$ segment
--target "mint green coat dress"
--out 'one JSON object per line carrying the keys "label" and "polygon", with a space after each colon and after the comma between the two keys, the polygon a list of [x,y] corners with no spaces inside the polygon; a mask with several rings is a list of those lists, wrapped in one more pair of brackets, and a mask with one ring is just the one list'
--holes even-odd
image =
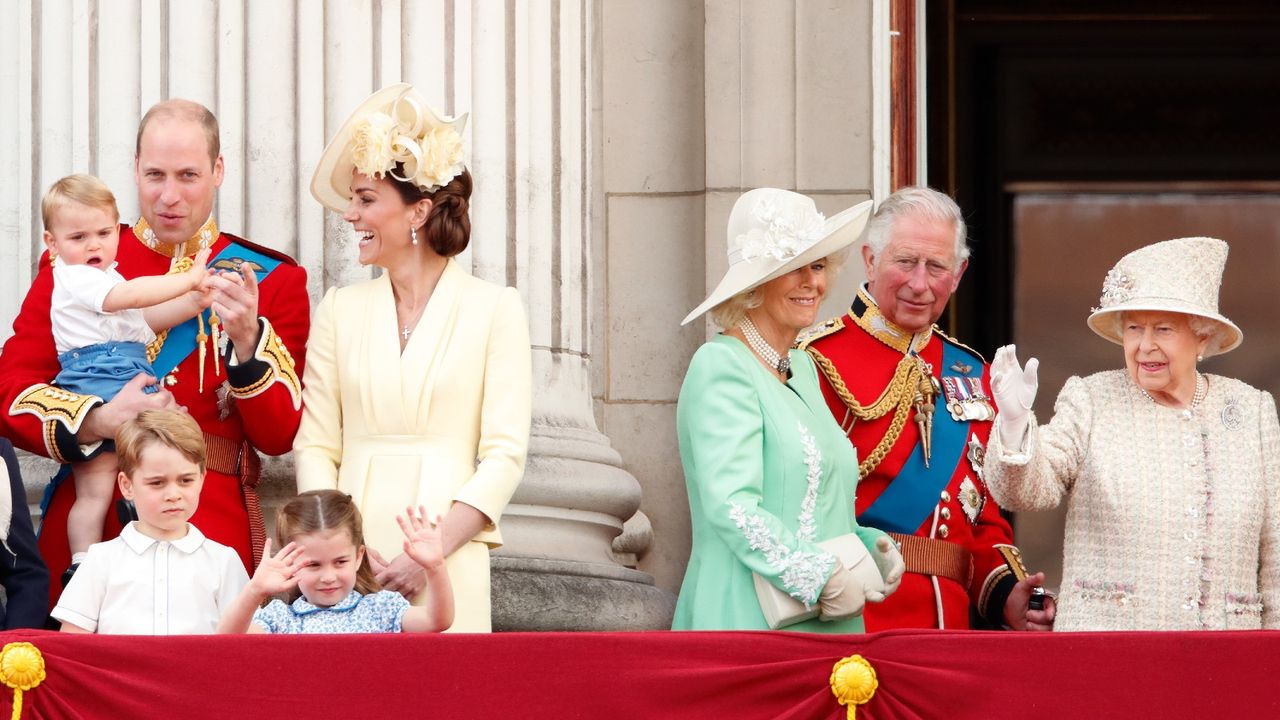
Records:
{"label": "mint green coat dress", "polygon": [[[870,551],[883,532],[855,525],[853,506],[858,467],[855,451],[830,414],[820,390],[814,365],[803,351],[790,352],[792,377],[785,386],[759,363],[750,349],[736,338],[719,334],[695,352],[682,387],[677,408],[678,442],[689,494],[693,547],[675,611],[673,629],[767,629],[753,586],[753,571],[797,599],[815,606],[823,587],[835,568],[835,558],[814,544],[855,530]],[[831,633],[863,633],[862,618],[825,623],[815,618],[784,629]]]}

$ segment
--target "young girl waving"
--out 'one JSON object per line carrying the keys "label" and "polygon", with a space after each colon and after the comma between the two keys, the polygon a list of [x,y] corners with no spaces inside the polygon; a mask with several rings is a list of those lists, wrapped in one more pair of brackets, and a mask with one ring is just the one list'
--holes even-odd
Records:
{"label": "young girl waving", "polygon": [[[400,593],[380,590],[366,556],[359,510],[349,496],[334,489],[304,492],[282,507],[277,516],[277,536],[283,547],[272,557],[268,540],[263,559],[246,588],[223,614],[218,626],[219,633],[344,633],[441,632],[451,625],[454,617],[453,594],[444,562],[439,516],[429,521],[422,506],[396,518],[405,536],[404,552],[425,569],[429,594],[426,605],[411,607]],[[278,598],[261,608],[266,598],[287,593],[288,603]]]}

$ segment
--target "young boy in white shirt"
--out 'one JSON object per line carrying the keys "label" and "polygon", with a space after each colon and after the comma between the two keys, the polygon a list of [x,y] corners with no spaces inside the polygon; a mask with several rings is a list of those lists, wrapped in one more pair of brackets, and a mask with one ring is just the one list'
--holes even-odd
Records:
{"label": "young boy in white shirt", "polygon": [[222,611],[248,583],[248,577],[235,550],[209,539],[187,521],[197,509],[205,472],[206,459],[203,433],[189,414],[178,410],[147,410],[122,426],[116,438],[119,466],[118,481],[123,497],[134,502],[139,519],[126,526],[118,538],[90,546],[87,556],[61,596],[51,615],[62,622],[63,632],[153,635],[214,633]]}

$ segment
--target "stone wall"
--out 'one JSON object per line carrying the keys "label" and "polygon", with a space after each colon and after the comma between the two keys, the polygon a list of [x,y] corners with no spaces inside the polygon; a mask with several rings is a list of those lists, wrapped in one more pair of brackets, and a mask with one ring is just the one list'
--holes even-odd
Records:
{"label": "stone wall", "polygon": [[[743,191],[760,186],[786,187],[814,196],[821,211],[830,214],[872,196],[872,2],[852,0],[825,3],[766,0],[608,0],[601,4],[602,43],[603,231],[596,272],[604,289],[595,296],[601,317],[593,387],[599,422],[643,488],[641,508],[653,525],[653,545],[639,563],[665,589],[677,591],[689,553],[688,507],[675,434],[675,404],[688,360],[711,331],[702,319],[680,328],[680,320],[714,288],[727,266],[725,228],[732,205]],[[852,254],[823,307],[824,316],[842,312],[863,276],[860,258]]]}

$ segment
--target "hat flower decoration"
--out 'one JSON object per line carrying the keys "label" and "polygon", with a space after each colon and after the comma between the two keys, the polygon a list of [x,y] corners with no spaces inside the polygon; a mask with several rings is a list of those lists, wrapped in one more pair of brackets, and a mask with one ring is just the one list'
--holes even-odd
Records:
{"label": "hat flower decoration", "polygon": [[383,88],[370,95],[354,110],[322,152],[312,179],[311,192],[322,205],[336,212],[343,212],[351,197],[352,171],[376,179],[389,178],[396,181],[413,184],[423,192],[435,192],[465,171],[462,133],[468,116],[444,117],[433,112],[419,92],[410,84],[398,83]]}
{"label": "hat flower decoration", "polygon": [[[444,186],[464,170],[462,136],[450,125],[444,124],[406,91],[385,111],[372,111],[355,125],[352,140],[352,159],[355,169],[366,176],[380,178],[388,174],[399,181],[413,183],[428,193]],[[402,166],[403,174],[396,172],[396,165]]]}
{"label": "hat flower decoration", "polygon": [[684,318],[683,325],[738,294],[749,291],[773,279],[839,251],[856,241],[866,224],[872,205],[871,201],[866,201],[826,218],[817,210],[813,200],[801,194],[778,188],[759,188],[748,191],[739,197],[731,211],[726,232],[726,250],[728,266],[723,277],[707,298]]}
{"label": "hat flower decoration", "polygon": [[1112,268],[1105,277],[1099,306],[1092,308],[1093,313],[1104,308],[1127,302],[1132,297],[1133,287],[1133,280],[1118,266]]}
{"label": "hat flower decoration", "polygon": [[824,236],[825,218],[821,212],[796,204],[791,205],[787,210],[780,209],[777,204],[766,198],[757,203],[750,214],[757,224],[736,238],[741,259],[749,262],[766,256],[778,261],[790,260],[803,250],[811,246]]}

